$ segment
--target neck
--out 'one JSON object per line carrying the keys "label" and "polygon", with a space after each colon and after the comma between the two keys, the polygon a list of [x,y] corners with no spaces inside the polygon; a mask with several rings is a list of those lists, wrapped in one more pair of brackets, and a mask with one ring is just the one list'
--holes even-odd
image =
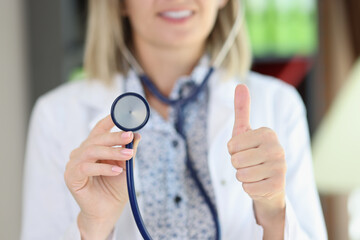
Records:
{"label": "neck", "polygon": [[134,38],[136,56],[140,64],[147,75],[157,87],[162,94],[169,96],[177,79],[182,76],[189,75],[201,57],[204,51],[204,44],[195,44],[181,48],[166,48],[149,44],[142,41],[140,39]]}

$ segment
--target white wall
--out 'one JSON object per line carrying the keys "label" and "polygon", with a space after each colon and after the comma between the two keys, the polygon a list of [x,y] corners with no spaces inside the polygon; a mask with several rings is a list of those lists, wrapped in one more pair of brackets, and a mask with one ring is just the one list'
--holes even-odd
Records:
{"label": "white wall", "polygon": [[8,240],[19,239],[21,212],[21,202],[22,168],[24,152],[24,148],[29,109],[28,102],[28,95],[26,63],[25,39],[24,14],[23,8],[24,2],[21,0],[0,0],[0,212],[0,239]]}

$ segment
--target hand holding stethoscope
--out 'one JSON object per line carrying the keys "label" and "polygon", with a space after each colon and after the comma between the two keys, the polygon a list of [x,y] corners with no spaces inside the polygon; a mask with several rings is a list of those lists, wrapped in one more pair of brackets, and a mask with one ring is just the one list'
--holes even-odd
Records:
{"label": "hand holding stethoscope", "polygon": [[[138,143],[140,139],[140,134],[129,132],[109,132],[115,126],[109,114],[108,116],[98,122],[92,130],[86,140],[77,148],[71,152],[69,161],[64,175],[66,184],[80,207],[81,210],[78,216],[78,225],[82,236],[86,239],[105,239],[111,232],[115,224],[122,212],[125,205],[128,201],[126,174],[121,174],[125,169],[125,161],[135,156]],[[125,148],[124,145],[134,142],[133,150]],[[124,146],[122,147],[112,147],[120,145]]]}

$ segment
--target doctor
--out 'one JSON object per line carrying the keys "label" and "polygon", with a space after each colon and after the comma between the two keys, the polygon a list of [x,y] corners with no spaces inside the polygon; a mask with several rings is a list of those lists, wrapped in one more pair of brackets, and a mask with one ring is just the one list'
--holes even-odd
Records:
{"label": "doctor", "polygon": [[[130,211],[126,188],[125,161],[135,156],[135,174],[140,208],[147,227],[154,239],[214,239],[215,229],[209,209],[188,173],[184,160],[186,152],[185,143],[175,128],[177,113],[172,107],[163,103],[144,86],[128,63],[129,56],[124,50],[126,46],[161,93],[172,98],[179,98],[201,83],[230,28],[238,5],[238,0],[110,0],[104,1],[90,0],[89,24],[86,42],[85,67],[90,80],[67,83],[40,97],[34,107],[30,123],[26,154],[24,189],[22,239],[141,239]],[[305,109],[295,89],[278,80],[249,72],[250,58],[244,25],[222,66],[211,75],[207,88],[202,91],[197,99],[186,107],[184,126],[191,156],[201,181],[217,211],[221,229],[221,237],[226,240],[249,239],[327,239],[324,224],[313,176]],[[146,97],[151,107],[152,114],[146,127],[138,133],[116,131],[109,115],[112,100],[125,91],[134,91]],[[135,143],[134,151],[121,147],[134,139]]]}

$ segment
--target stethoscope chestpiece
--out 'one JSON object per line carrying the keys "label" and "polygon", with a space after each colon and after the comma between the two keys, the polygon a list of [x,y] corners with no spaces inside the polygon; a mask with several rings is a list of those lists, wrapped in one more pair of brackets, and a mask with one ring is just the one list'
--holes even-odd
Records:
{"label": "stethoscope chestpiece", "polygon": [[150,114],[150,110],[148,102],[140,95],[136,93],[132,92],[128,92],[121,95],[115,99],[111,107],[111,117],[115,125],[120,129],[124,131],[135,131],[139,130],[147,124]]}

